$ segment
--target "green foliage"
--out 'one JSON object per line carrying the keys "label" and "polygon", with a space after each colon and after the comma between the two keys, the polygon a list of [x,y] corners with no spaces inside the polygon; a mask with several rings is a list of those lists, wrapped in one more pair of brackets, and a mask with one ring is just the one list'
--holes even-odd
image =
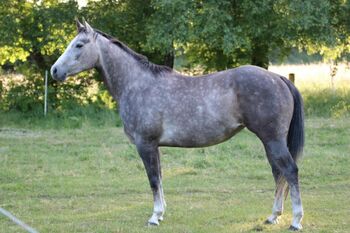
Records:
{"label": "green foliage", "polygon": [[347,88],[339,88],[335,90],[328,88],[327,89],[311,90],[302,90],[302,93],[304,101],[305,108],[305,112],[307,116],[332,117],[338,118],[350,116],[350,90]]}
{"label": "green foliage", "polygon": [[[2,109],[25,111],[34,111],[41,107],[41,98],[38,93],[42,92],[42,75],[53,63],[63,51],[67,44],[76,34],[74,18],[84,16],[93,26],[114,36],[125,42],[133,49],[147,56],[155,63],[173,65],[175,56],[178,60],[177,65],[192,71],[199,67],[206,72],[225,69],[248,63],[266,67],[269,63],[270,58],[280,60],[296,48],[309,53],[318,53],[328,60],[338,60],[349,56],[350,25],[348,15],[350,4],[348,0],[323,0],[299,1],[281,0],[277,1],[267,0],[239,1],[221,0],[194,1],[166,0],[149,0],[145,1],[133,0],[88,1],[87,6],[79,8],[78,2],[73,0],[63,1],[59,0],[29,1],[24,0],[14,1],[0,0],[0,64],[4,69],[24,74],[26,78],[24,82],[9,84],[14,90],[1,93],[2,98],[7,100],[0,104]],[[86,88],[94,82],[100,80],[96,75],[85,75],[77,79],[78,84],[73,82],[58,84],[50,78],[49,85],[49,94],[53,103],[49,107],[54,110],[72,109],[76,106],[94,102],[98,105],[110,108],[116,105],[98,83],[100,92],[92,98],[86,95]]]}
{"label": "green foliage", "polygon": [[43,97],[42,93],[44,93],[43,82],[42,77],[35,75],[26,78],[20,83],[12,81],[9,82],[7,87],[8,91],[6,92],[2,98],[2,102],[1,104],[2,110],[7,110],[23,112],[25,113],[30,112],[42,112],[43,106]]}
{"label": "green foliage", "polygon": [[[78,117],[84,115],[85,110],[89,105],[98,112],[101,111],[116,111],[116,103],[104,88],[100,87],[101,83],[95,80],[95,76],[94,72],[85,72],[77,77],[69,79],[65,83],[52,82],[48,87],[48,113],[58,116],[75,113]],[[42,116],[43,112],[44,98],[44,75],[33,72],[30,72],[23,75],[6,75],[0,76],[1,87],[0,98],[0,111],[20,112],[28,116],[35,117]]]}
{"label": "green foliage", "polygon": [[279,49],[275,49],[277,50],[271,52],[269,56],[270,62],[273,64],[284,64],[282,63],[289,64],[303,64],[320,63],[324,60],[323,59],[322,55],[318,53],[312,54],[308,54],[306,50],[303,50],[299,51],[298,49],[294,48],[292,50],[291,48],[289,55],[285,57],[281,56]]}
{"label": "green foliage", "polygon": [[25,1],[5,1],[1,8],[0,15],[1,35],[5,35],[0,40],[0,64],[13,63],[18,60],[23,62],[25,61],[39,69],[48,69],[54,61],[66,46],[67,41],[71,39],[75,30],[73,22],[78,10],[77,2],[72,0],[63,2],[58,0],[39,1]]}
{"label": "green foliage", "polygon": [[[147,45],[147,37],[151,35],[148,26],[152,16],[156,10],[151,6],[151,1],[125,0],[115,1],[117,0],[112,0],[110,1],[89,1],[86,7],[82,8],[81,15],[84,15],[94,27],[116,37],[127,44],[130,47],[136,51],[145,55],[152,61],[158,64],[164,64],[164,57],[172,47],[165,49]],[[161,39],[169,40],[167,39],[171,37],[165,37]]]}
{"label": "green foliage", "polygon": [[280,54],[287,55],[292,47],[306,49],[311,53],[320,52],[328,59],[335,59],[345,56],[349,51],[349,30],[350,26],[347,14],[350,8],[348,0],[330,0],[294,1],[284,0],[276,1],[268,0],[240,1],[218,0],[198,1],[187,1],[149,0],[145,1],[131,0],[88,1],[87,5],[80,10],[76,1],[61,1],[57,0],[41,1],[8,1],[2,0],[3,7],[0,11],[0,24],[2,28],[0,40],[0,63],[4,64],[8,62],[27,61],[41,68],[48,68],[61,52],[75,33],[73,21],[75,16],[84,15],[92,25],[125,41],[132,48],[151,57],[153,61],[162,63],[165,57],[176,52],[177,56],[185,53],[189,63],[197,65],[204,65],[209,70],[216,70],[247,63],[252,63],[267,66],[270,53],[278,48]]}
{"label": "green foliage", "polygon": [[[332,114],[333,117],[338,118],[349,117],[350,115],[350,101],[341,100],[334,106],[333,106],[331,110]],[[349,100],[348,98],[347,100]]]}

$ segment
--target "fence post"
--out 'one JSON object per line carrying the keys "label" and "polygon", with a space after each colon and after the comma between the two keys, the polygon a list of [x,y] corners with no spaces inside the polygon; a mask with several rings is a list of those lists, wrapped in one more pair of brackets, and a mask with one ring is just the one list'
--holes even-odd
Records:
{"label": "fence post", "polygon": [[1,80],[0,81],[0,101],[2,101],[2,100],[3,92],[2,94],[3,90],[3,84]]}
{"label": "fence post", "polygon": [[47,114],[47,97],[48,81],[48,72],[46,69],[45,74],[45,89],[44,104],[44,116],[48,115]]}
{"label": "fence post", "polygon": [[289,76],[288,77],[290,81],[294,84],[295,82],[295,74],[293,73],[289,73]]}

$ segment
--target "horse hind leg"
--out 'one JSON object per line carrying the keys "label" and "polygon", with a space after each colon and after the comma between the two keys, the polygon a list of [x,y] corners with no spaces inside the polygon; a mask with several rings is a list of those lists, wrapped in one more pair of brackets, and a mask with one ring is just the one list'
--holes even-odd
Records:
{"label": "horse hind leg", "polygon": [[265,222],[267,224],[278,224],[279,220],[279,218],[282,214],[283,212],[285,196],[286,196],[288,192],[287,189],[287,184],[286,180],[279,170],[275,165],[270,163],[272,168],[272,172],[274,177],[276,186],[275,195],[272,211],[272,213],[267,219]]}
{"label": "horse hind leg", "polygon": [[[266,143],[264,143],[266,151],[271,162],[281,173],[281,174],[286,180],[289,186],[291,197],[292,204],[293,218],[292,223],[290,227],[291,230],[298,230],[302,229],[301,223],[303,215],[303,210],[299,188],[298,173],[298,168],[290,153],[286,144],[285,140],[271,140]],[[275,198],[276,207],[280,207],[280,203],[283,203],[283,193],[276,193],[277,201]],[[279,214],[275,211],[275,215]],[[275,209],[278,211],[278,208]]]}

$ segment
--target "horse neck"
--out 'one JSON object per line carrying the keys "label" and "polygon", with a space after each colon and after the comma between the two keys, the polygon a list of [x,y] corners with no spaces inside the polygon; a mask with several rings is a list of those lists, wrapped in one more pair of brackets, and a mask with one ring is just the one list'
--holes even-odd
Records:
{"label": "horse neck", "polygon": [[149,80],[153,78],[152,77],[151,73],[144,70],[142,68],[138,62],[131,55],[124,51],[116,45],[112,43],[105,38],[101,37],[97,37],[97,42],[99,46],[100,54],[99,64],[97,65],[97,69],[103,77],[103,80],[109,91],[115,100],[119,100],[122,95],[129,90],[133,88],[141,88],[147,85],[151,85]]}

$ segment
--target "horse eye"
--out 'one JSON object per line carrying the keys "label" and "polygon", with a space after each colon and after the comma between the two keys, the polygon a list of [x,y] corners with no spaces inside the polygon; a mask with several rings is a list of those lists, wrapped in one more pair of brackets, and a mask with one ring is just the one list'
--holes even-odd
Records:
{"label": "horse eye", "polygon": [[76,45],[76,48],[82,48],[83,46],[83,44],[79,43]]}

